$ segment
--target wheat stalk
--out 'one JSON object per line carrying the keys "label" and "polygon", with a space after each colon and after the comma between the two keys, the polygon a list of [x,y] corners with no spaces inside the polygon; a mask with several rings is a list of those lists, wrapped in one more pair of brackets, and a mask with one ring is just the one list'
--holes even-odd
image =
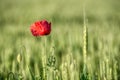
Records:
{"label": "wheat stalk", "polygon": [[88,37],[87,28],[86,22],[86,18],[85,7],[85,5],[83,9],[83,14],[84,18],[82,19],[84,19],[84,23],[83,28],[84,26],[83,31],[83,52],[84,64],[86,65],[87,50],[88,46],[87,44],[88,40],[87,41]]}

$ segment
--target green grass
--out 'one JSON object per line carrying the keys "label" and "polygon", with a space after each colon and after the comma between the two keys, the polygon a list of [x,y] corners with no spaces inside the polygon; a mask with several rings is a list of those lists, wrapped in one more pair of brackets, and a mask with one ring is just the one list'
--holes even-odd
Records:
{"label": "green grass", "polygon": [[[119,80],[120,78],[120,22],[120,0],[88,0],[84,1],[76,0],[23,0],[1,0],[0,3],[0,80],[44,80],[100,80]],[[39,37],[33,37],[29,29],[31,24],[38,20],[43,20],[41,19],[46,19],[52,23],[52,31],[49,36]],[[85,9],[87,22],[86,23],[88,30],[88,40],[86,48],[87,51],[85,59],[83,53],[84,41],[83,37],[84,27],[83,6],[85,2],[87,8]],[[21,61],[19,62],[17,61],[18,55],[20,55]]]}

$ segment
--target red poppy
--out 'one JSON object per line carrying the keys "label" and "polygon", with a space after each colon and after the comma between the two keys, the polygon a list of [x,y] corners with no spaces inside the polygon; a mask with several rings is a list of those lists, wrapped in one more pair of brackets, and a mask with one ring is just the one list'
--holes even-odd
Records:
{"label": "red poppy", "polygon": [[41,20],[43,21],[38,21],[31,25],[30,30],[33,36],[40,36],[49,35],[51,31],[51,23],[49,23],[45,20]]}

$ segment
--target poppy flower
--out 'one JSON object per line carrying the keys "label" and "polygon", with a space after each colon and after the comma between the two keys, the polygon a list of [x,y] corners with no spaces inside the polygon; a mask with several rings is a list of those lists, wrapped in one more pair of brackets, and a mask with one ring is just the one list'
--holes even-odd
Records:
{"label": "poppy flower", "polygon": [[45,20],[41,20],[43,21],[37,21],[30,26],[30,30],[33,36],[40,36],[49,35],[51,31],[51,22],[49,23]]}

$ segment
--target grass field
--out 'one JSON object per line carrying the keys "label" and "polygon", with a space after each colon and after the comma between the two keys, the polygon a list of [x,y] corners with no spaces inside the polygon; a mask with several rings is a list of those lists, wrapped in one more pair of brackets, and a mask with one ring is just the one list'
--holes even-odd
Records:
{"label": "grass field", "polygon": [[[120,7],[120,1],[118,0],[79,0],[0,0],[0,80],[120,80]],[[50,35],[41,37],[35,37],[31,35],[30,29],[30,25],[36,21],[45,19],[52,23],[52,31]],[[83,6],[85,3],[85,8],[86,18],[84,18]],[[83,29],[87,26],[88,30]],[[86,19],[85,25],[84,23],[84,19]],[[87,37],[84,37],[86,33]]]}

